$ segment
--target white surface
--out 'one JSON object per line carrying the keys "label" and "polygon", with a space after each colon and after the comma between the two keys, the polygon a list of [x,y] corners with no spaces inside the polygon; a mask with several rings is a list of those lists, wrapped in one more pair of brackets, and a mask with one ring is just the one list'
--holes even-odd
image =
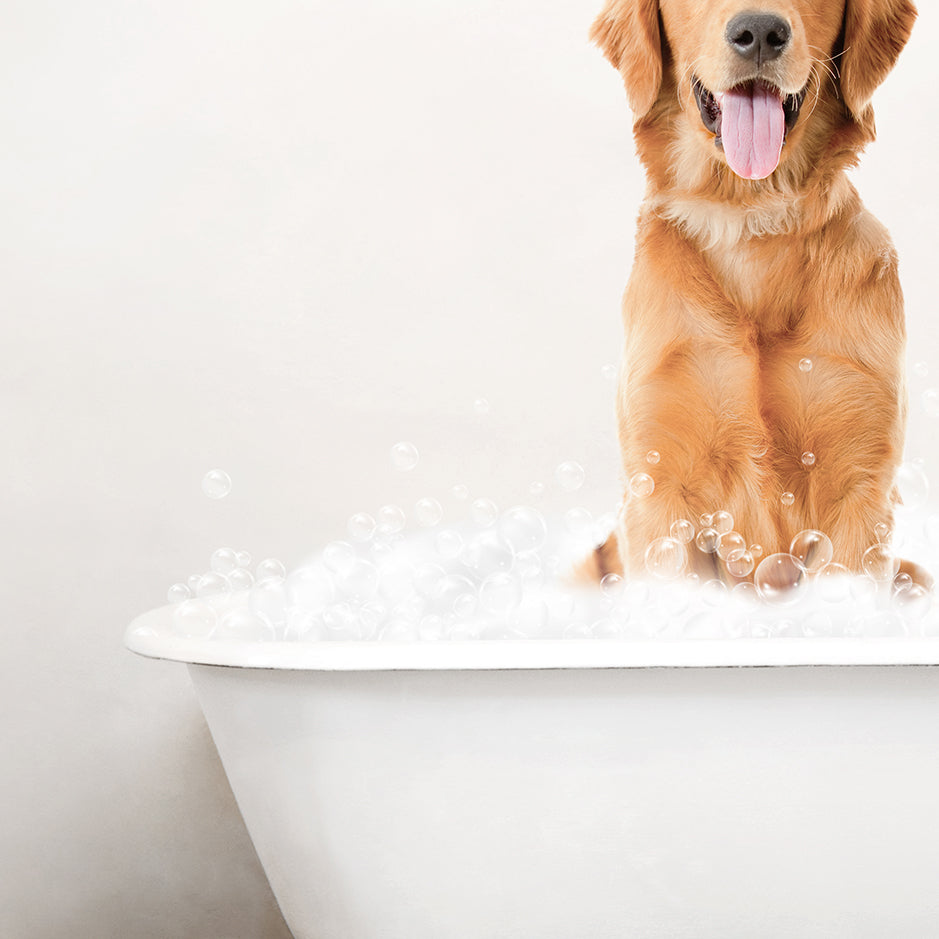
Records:
{"label": "white surface", "polygon": [[[0,409],[5,475],[0,511],[0,595],[5,620],[0,672],[0,935],[39,939],[84,936],[143,939],[274,939],[285,936],[182,668],[141,660],[122,649],[121,632],[134,616],[163,602],[168,584],[206,567],[211,551],[225,543],[294,564],[340,533],[351,512],[443,493],[458,481],[506,506],[565,459],[580,459],[589,475],[581,500],[596,513],[616,505],[616,460],[611,387],[598,372],[619,353],[618,305],[629,263],[641,177],[634,162],[623,88],[585,36],[600,0],[258,2],[208,0],[163,4],[8,0],[0,33],[0,173],[3,340],[0,344]],[[857,184],[897,240],[910,311],[911,359],[928,362],[930,377],[914,379],[910,457],[923,457],[935,478],[938,437],[917,402],[924,388],[939,384],[935,250],[937,121],[923,118],[923,99],[934,86],[939,7],[923,2],[914,40],[877,101],[881,139],[863,159]],[[387,450],[400,438],[419,445],[423,462],[406,478],[390,470]],[[215,466],[231,473],[233,493],[218,503],[204,498],[199,482]],[[472,412],[479,395],[493,405],[485,422]]]}
{"label": "white surface", "polygon": [[532,671],[307,672],[191,666],[191,673],[242,811],[295,939],[519,939],[623,939],[750,939],[755,936],[812,939],[880,939],[887,935],[926,937],[934,933],[939,904],[934,886],[939,847],[934,795],[939,785],[939,670],[918,668],[656,669]]}

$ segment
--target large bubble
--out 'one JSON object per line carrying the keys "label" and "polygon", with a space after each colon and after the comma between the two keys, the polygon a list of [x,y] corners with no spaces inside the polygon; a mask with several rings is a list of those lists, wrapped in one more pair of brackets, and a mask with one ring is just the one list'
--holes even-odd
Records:
{"label": "large bubble", "polygon": [[798,559],[787,553],[777,553],[764,558],[757,567],[754,576],[754,583],[762,599],[775,606],[791,606],[799,602],[803,597],[807,583],[806,573]]}

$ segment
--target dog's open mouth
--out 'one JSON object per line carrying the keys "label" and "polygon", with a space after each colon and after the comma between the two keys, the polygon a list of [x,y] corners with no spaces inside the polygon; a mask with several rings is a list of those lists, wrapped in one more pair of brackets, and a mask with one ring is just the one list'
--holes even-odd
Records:
{"label": "dog's open mouth", "polygon": [[747,179],[762,179],[771,175],[778,165],[785,136],[795,125],[806,94],[806,88],[794,95],[783,96],[774,87],[759,81],[750,81],[724,92],[712,93],[695,78],[692,84],[704,126],[715,135],[715,144],[723,149],[727,162],[736,174]]}

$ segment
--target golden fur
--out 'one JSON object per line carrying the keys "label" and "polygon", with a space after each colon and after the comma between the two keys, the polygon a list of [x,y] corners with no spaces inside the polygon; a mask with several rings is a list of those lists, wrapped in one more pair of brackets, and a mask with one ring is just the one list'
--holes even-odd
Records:
{"label": "golden fur", "polygon": [[[655,491],[647,497],[630,496],[628,483],[617,530],[587,564],[595,577],[609,571],[643,572],[645,548],[681,517],[696,523],[704,513],[728,510],[747,544],[759,543],[767,554],[786,551],[795,533],[819,528],[833,540],[835,561],[859,572],[863,553],[891,528],[906,414],[903,307],[895,252],[887,231],[865,208],[845,173],[875,134],[870,97],[889,71],[908,38],[917,11],[908,0],[608,0],[590,35],[622,75],[635,117],[635,140],[649,183],[639,217],[635,259],[623,302],[625,340],[618,396],[619,435],[625,479],[644,471],[654,477]],[[778,168],[763,180],[742,179],[732,171],[699,113],[692,82],[720,92],[756,77],[788,96],[806,90],[800,115],[786,138]],[[791,25],[791,41],[779,57],[757,67],[734,54],[724,35],[729,18],[743,11],[779,14]],[[733,582],[719,558],[692,550],[688,562]],[[646,461],[651,449],[661,454],[654,467]],[[802,463],[806,451],[815,454],[814,466]],[[799,369],[802,359],[811,359],[811,371]]]}

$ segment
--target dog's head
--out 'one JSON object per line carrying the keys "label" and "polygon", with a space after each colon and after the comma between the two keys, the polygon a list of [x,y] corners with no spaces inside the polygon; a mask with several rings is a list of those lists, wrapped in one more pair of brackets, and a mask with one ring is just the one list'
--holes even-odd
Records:
{"label": "dog's head", "polygon": [[665,95],[681,114],[669,117],[682,121],[740,178],[761,179],[771,176],[785,157],[784,142],[804,122],[822,93],[838,95],[842,119],[872,130],[871,96],[894,64],[909,35],[917,12],[910,0],[608,0],[590,34],[624,78],[630,104],[639,120],[650,114]]}

